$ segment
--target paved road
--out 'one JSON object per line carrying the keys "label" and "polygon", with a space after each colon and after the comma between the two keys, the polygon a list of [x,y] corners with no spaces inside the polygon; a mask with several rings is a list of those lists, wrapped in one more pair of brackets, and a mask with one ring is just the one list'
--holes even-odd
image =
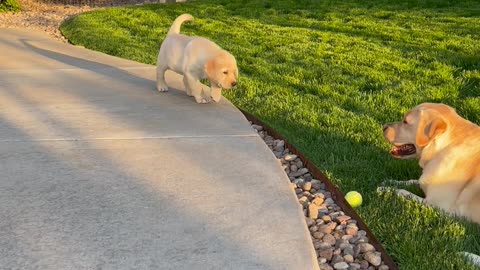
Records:
{"label": "paved road", "polygon": [[[41,34],[25,30],[0,29],[0,269],[7,269],[237,269],[318,269],[314,252],[301,210],[283,172],[277,164],[273,155],[253,131],[241,113],[226,100],[218,104],[198,105],[180,90],[161,93],[155,92],[154,67],[59,43]],[[169,74],[168,82],[177,89],[182,89],[178,75]]]}

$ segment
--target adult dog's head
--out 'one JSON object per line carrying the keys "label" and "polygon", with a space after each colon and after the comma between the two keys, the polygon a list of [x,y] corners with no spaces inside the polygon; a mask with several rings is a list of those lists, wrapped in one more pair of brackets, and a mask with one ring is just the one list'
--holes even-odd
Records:
{"label": "adult dog's head", "polygon": [[209,80],[216,87],[225,89],[229,89],[233,87],[237,84],[238,76],[238,70],[236,60],[228,51],[222,50],[206,62],[205,67],[205,71]]}
{"label": "adult dog's head", "polygon": [[442,137],[449,128],[449,126],[458,116],[453,108],[443,104],[428,103],[424,103],[417,106],[407,113],[401,122],[390,123],[383,126],[383,135],[388,141],[394,145],[390,152],[393,157],[404,159],[419,157],[420,159],[425,148],[435,143],[430,152],[433,154],[450,143],[450,138],[441,139]]}

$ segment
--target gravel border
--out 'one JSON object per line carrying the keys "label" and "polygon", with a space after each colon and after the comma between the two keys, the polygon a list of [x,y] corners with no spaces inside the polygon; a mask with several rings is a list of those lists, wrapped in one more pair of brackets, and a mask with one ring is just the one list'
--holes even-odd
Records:
{"label": "gravel border", "polygon": [[359,222],[350,216],[345,214],[344,209],[338,204],[338,200],[332,192],[328,191],[329,185],[317,179],[313,179],[313,175],[305,165],[306,161],[291,152],[283,139],[275,138],[266,131],[264,127],[249,121],[252,127],[264,141],[276,157],[278,162],[290,179],[292,188],[295,192],[299,202],[302,206],[308,228],[311,235],[313,245],[317,254],[318,263],[321,270],[390,270],[396,269],[390,258],[385,253],[383,256],[388,258],[393,267],[389,267],[383,259],[381,254],[371,243],[368,232],[359,228]]}

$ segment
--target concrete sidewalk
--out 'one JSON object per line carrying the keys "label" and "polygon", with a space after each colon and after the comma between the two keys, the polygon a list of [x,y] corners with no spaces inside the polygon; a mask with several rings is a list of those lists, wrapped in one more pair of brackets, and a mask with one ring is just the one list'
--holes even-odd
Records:
{"label": "concrete sidewalk", "polygon": [[284,174],[270,151],[253,131],[241,113],[226,100],[216,104],[198,104],[181,91],[180,76],[170,73],[167,81],[177,89],[164,94],[155,91],[155,67],[121,59],[53,41],[45,36],[24,30],[0,29],[0,269],[276,269],[318,269],[315,254],[302,212]]}

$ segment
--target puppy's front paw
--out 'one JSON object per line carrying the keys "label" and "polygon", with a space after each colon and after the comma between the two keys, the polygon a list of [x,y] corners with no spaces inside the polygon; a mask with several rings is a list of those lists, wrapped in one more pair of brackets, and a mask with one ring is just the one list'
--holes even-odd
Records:
{"label": "puppy's front paw", "polygon": [[168,86],[165,84],[157,83],[157,90],[160,92],[167,92],[168,90]]}
{"label": "puppy's front paw", "polygon": [[205,104],[209,102],[210,101],[207,101],[204,97],[198,96],[194,96],[195,99],[198,104]]}
{"label": "puppy's front paw", "polygon": [[212,100],[212,98],[208,96],[203,96],[202,99],[203,97],[203,101],[204,99],[206,103],[210,103]]}
{"label": "puppy's front paw", "polygon": [[216,90],[212,90],[211,95],[212,100],[216,102],[219,102],[220,101],[222,96],[221,93],[221,89],[217,91]]}

